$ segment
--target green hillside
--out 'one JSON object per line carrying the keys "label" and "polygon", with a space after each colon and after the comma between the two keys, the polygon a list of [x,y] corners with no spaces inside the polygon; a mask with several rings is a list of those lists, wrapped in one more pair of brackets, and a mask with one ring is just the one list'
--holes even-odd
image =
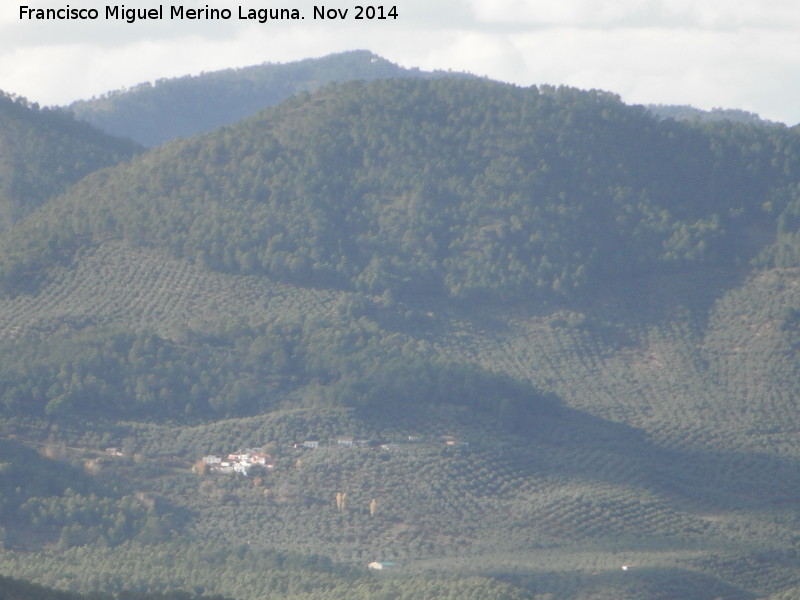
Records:
{"label": "green hillside", "polygon": [[131,157],[139,148],[132,142],[110,136],[86,124],[77,121],[62,111],[41,108],[23,98],[0,92],[0,228],[5,228],[29,213],[49,198],[64,191],[67,187],[93,171],[116,164]]}
{"label": "green hillside", "polygon": [[[333,84],[211,133],[165,144],[116,167],[89,175],[0,237],[0,432],[9,445],[2,478],[5,535],[0,573],[70,592],[219,594],[235,600],[337,598],[726,599],[789,598],[800,586],[800,452],[798,448],[800,269],[797,263],[798,132],[772,124],[662,120],[609,94],[562,88],[522,88],[465,78]],[[43,475],[26,481],[25,449],[49,449],[34,467]],[[262,462],[242,476],[232,466],[244,452]],[[76,482],[69,489],[50,473],[56,463]],[[395,563],[385,572],[366,569],[372,561]]]}
{"label": "green hillside", "polygon": [[330,82],[398,78],[433,78],[453,74],[402,68],[366,50],[347,52],[282,64],[265,63],[260,65],[142,83],[133,87],[108,93],[98,98],[76,101],[67,107],[76,117],[110,133],[136,140],[146,146],[155,146],[180,136],[185,137],[231,124],[303,91],[312,91]]}
{"label": "green hillside", "polygon": [[524,89],[484,81],[448,80],[396,80],[335,85],[312,95],[302,95],[235,126],[154,150],[128,166],[84,180],[59,205],[33,219],[7,240],[0,265],[6,290],[40,272],[39,265],[62,259],[100,239],[123,238],[138,244],[169,249],[172,254],[226,272],[265,275],[291,283],[330,286],[408,299],[422,295],[469,299],[580,297],[607,280],[706,265],[729,266],[748,262],[760,249],[761,233],[792,226],[799,137],[792,130],[722,123],[699,127],[655,119],[642,108],[628,107],[609,94],[560,88]]}

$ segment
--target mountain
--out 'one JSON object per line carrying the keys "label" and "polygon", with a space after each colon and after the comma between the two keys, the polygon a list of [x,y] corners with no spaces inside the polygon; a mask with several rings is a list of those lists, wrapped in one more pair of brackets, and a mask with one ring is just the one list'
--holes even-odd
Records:
{"label": "mountain", "polygon": [[67,107],[76,117],[112,134],[136,140],[146,146],[155,146],[180,136],[185,137],[231,124],[303,91],[312,91],[328,83],[352,80],[370,80],[390,78],[430,78],[456,75],[443,72],[428,72],[400,67],[369,51],[359,50],[282,64],[265,63],[253,66],[143,83],[131,88],[108,93],[98,98],[76,101]]}
{"label": "mountain", "polygon": [[[27,242],[8,236],[1,278],[9,291],[39,264],[68,259],[78,249],[110,237],[166,249],[175,255],[225,272],[261,274],[292,283],[323,285],[402,298],[577,298],[607,280],[706,265],[730,266],[749,261],[763,249],[756,231],[776,232],[778,223],[790,222],[800,147],[794,131],[724,123],[700,127],[652,118],[644,109],[626,106],[612,95],[559,88],[518,88],[483,80],[393,80],[333,85],[313,95],[305,94],[231,127],[154,150],[126,167],[85,179],[64,200],[17,231]],[[77,222],[66,215],[77,211],[85,216]]]}
{"label": "mountain", "polygon": [[0,92],[0,228],[4,228],[32,211],[50,197],[62,192],[70,185],[93,171],[116,164],[133,156],[140,148],[132,142],[113,137],[75,119],[61,111],[41,108],[25,99]]}
{"label": "mountain", "polygon": [[[743,599],[790,597],[800,586],[798,555],[800,458],[796,442],[800,267],[797,263],[798,131],[784,127],[732,122],[678,122],[623,104],[614,94],[548,87],[521,88],[474,78],[337,83],[295,97],[237,123],[187,140],[175,140],[85,178],[12,227],[0,238],[0,432],[13,446],[5,473],[24,471],[24,447],[55,448],[81,487],[35,491],[28,499],[9,484],[1,572],[65,590],[211,593],[238,599],[365,597]],[[224,472],[244,456],[264,462],[242,477]],[[367,572],[372,562],[396,564],[393,571]],[[41,536],[21,547],[26,530]],[[37,463],[47,481],[51,463]]]}

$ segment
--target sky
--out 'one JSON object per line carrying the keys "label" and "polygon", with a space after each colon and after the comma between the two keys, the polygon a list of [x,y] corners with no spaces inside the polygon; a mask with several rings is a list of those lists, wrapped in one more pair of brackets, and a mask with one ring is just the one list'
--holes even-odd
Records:
{"label": "sky", "polygon": [[[371,6],[396,7],[397,18],[354,20],[358,0],[171,0],[131,0],[116,5],[112,0],[3,0],[0,4],[0,90],[23,96],[42,105],[62,105],[147,81],[264,63],[282,63],[354,49],[366,49],[402,66],[463,71],[525,86],[545,84],[604,90],[618,94],[627,104],[688,104],[702,109],[735,108],[759,114],[763,118],[792,125],[800,122],[800,3],[796,0],[404,0]],[[98,9],[98,19],[47,20],[20,18],[20,6],[36,9]],[[154,8],[163,6],[163,18],[133,21],[106,19],[106,7]],[[170,20],[171,7],[230,9],[231,19]],[[275,20],[239,19],[240,6],[244,16],[252,9],[297,8],[303,20]],[[314,5],[347,12],[345,19],[313,19]]]}

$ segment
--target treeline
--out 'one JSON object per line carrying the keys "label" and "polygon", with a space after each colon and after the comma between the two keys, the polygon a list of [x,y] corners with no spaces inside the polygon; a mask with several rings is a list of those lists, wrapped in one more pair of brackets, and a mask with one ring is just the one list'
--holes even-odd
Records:
{"label": "treeline", "polygon": [[343,318],[307,318],[294,321],[275,320],[257,325],[225,322],[201,332],[184,329],[177,340],[165,339],[153,333],[93,327],[69,335],[32,333],[12,342],[0,343],[0,402],[7,415],[36,415],[60,420],[133,418],[146,421],[207,419],[258,414],[288,406],[307,405],[323,407],[349,406],[365,409],[397,405],[407,407],[457,403],[493,415],[511,427],[519,426],[549,403],[532,387],[472,365],[455,363],[434,348],[421,348],[401,334],[390,334],[368,318]]}
{"label": "treeline", "polygon": [[113,137],[75,119],[66,112],[43,108],[23,98],[0,92],[0,227],[6,227],[27,214],[54,195],[63,192],[68,186],[93,171],[116,164],[130,157],[139,150],[138,145],[130,141]]}
{"label": "treeline", "polygon": [[549,87],[523,89],[482,80],[395,80],[331,85],[316,93],[300,95],[256,117],[205,136],[162,146],[128,165],[85,179],[69,196],[15,229],[0,247],[0,278],[6,291],[24,289],[54,262],[66,260],[81,248],[112,236],[163,249],[216,270],[264,275],[294,283],[341,287],[394,298],[441,296],[471,300],[517,298],[536,300],[583,295],[598,281],[699,265],[725,266],[749,260],[761,249],[748,242],[753,228],[772,229],[789,202],[781,190],[792,188],[800,170],[800,141],[793,130],[725,122],[693,125],[655,118],[642,107],[628,107],[610,94]]}

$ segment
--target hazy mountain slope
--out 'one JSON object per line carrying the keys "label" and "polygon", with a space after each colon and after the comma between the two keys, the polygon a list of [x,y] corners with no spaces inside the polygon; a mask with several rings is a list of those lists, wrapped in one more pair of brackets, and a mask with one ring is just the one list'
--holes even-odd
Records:
{"label": "hazy mountain slope", "polygon": [[30,212],[50,197],[62,192],[70,185],[91,172],[129,158],[139,150],[136,144],[106,134],[59,111],[43,109],[24,100],[0,92],[0,228],[5,228]]}
{"label": "hazy mountain slope", "polygon": [[402,68],[368,51],[353,51],[283,64],[264,64],[172,79],[164,79],[105,94],[99,98],[77,101],[67,107],[76,117],[110,133],[134,139],[147,146],[154,146],[180,136],[186,137],[238,121],[302,91],[312,91],[328,83],[340,81],[397,78],[425,78],[462,75]]}
{"label": "hazy mountain slope", "polygon": [[163,248],[216,269],[406,297],[443,295],[458,298],[573,297],[608,279],[703,264],[731,265],[750,258],[760,249],[749,242],[748,231],[756,226],[776,232],[776,218],[793,202],[781,191],[795,186],[800,140],[792,131],[726,123],[699,128],[657,119],[608,95],[565,89],[526,89],[475,80],[394,80],[331,86],[313,95],[301,96],[232,127],[153,150],[129,166],[85,180],[49,211],[44,211],[9,238],[0,254],[3,280],[8,290],[43,273],[38,266],[66,259],[80,247],[110,236]]}

